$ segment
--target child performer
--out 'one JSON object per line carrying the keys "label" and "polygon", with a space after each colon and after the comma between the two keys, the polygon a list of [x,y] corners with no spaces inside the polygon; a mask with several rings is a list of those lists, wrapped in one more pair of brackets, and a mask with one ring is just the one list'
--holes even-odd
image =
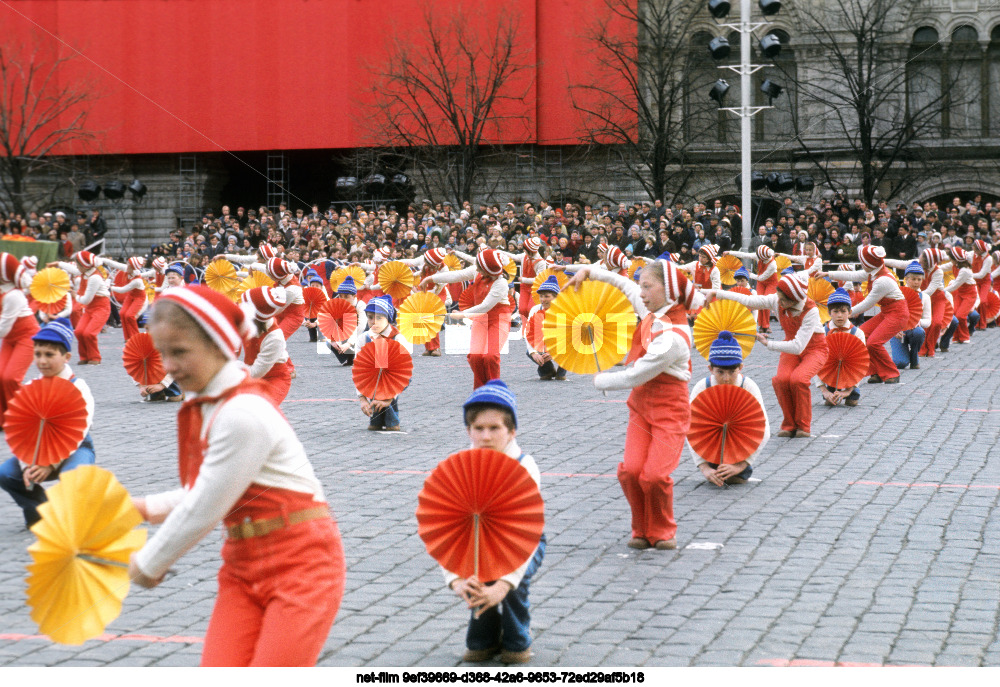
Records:
{"label": "child performer", "polygon": [[704,245],[699,249],[697,261],[678,266],[678,268],[686,272],[697,288],[704,289],[721,289],[721,273],[715,265],[718,257],[715,247],[711,245]]}
{"label": "child performer", "polygon": [[151,281],[156,297],[166,288],[165,279],[166,270],[169,264],[165,257],[158,256],[151,261],[152,270],[145,275]]}
{"label": "child performer", "polygon": [[337,297],[347,301],[355,309],[357,316],[357,325],[353,333],[346,340],[338,342],[328,342],[327,346],[333,353],[342,366],[352,366],[356,353],[359,349],[357,344],[366,322],[366,317],[365,313],[366,303],[358,298],[356,285],[352,277],[348,275],[338,287],[337,292]]}
{"label": "child performer", "polygon": [[954,299],[954,315],[958,320],[958,326],[953,341],[957,344],[968,344],[972,338],[968,323],[969,314],[976,306],[978,299],[978,293],[970,263],[970,256],[961,246],[952,246],[949,251],[955,267],[958,271],[956,277],[948,286],[944,287],[945,292],[952,294]]}
{"label": "child performer", "polygon": [[790,262],[802,265],[804,270],[795,273],[807,284],[810,278],[822,270],[822,261],[815,243],[806,239],[802,239],[801,234],[805,234],[804,231],[800,233],[800,242],[796,247],[797,250],[801,245],[801,254],[787,254],[779,253],[779,255],[784,255]]}
{"label": "child performer", "polygon": [[74,331],[79,347],[80,365],[101,365],[101,354],[99,349],[97,336],[107,322],[111,311],[109,284],[98,269],[98,258],[88,251],[78,251],[74,256],[75,265],[63,262],[52,263],[48,266],[58,266],[72,275],[81,275],[81,280],[76,299],[84,308]]}
{"label": "child performer", "polygon": [[523,280],[530,280],[529,285],[536,276],[546,268],[544,257],[540,254],[541,240],[536,237],[528,237],[523,242],[524,253],[515,254],[505,253],[508,258],[513,260],[520,266],[520,276],[522,281],[518,301],[518,311],[522,318],[526,319],[534,304],[532,298],[530,285],[526,287]]}
{"label": "child performer", "polygon": [[783,413],[783,422],[777,436],[793,438],[811,438],[812,403],[810,382],[826,361],[828,350],[816,303],[807,297],[807,287],[795,274],[789,274],[781,278],[774,294],[751,296],[724,291],[711,291],[716,298],[737,301],[752,309],[777,310],[780,324],[785,336],[785,341],[773,341],[759,332],[756,338],[769,349],[781,353],[777,370],[772,380],[772,385]]}
{"label": "child performer", "polygon": [[[444,570],[445,582],[472,610],[466,637],[466,649],[461,661],[476,663],[486,661],[499,653],[501,662],[508,664],[524,664],[532,658],[531,645],[529,596],[530,582],[542,563],[547,541],[543,532],[539,545],[525,563],[513,572],[495,581],[482,582],[473,578],[464,579]],[[501,452],[520,463],[540,487],[540,472],[534,458],[522,451],[516,440],[517,427],[516,398],[502,380],[491,380],[475,390],[463,405],[465,426],[474,449],[490,449]]]}
{"label": "child performer", "polygon": [[[308,331],[309,339],[310,343],[317,343],[319,340],[319,332],[316,318],[305,318],[305,325]],[[307,280],[307,286],[317,288],[325,292],[324,287],[325,281],[316,273],[310,270]]]}
{"label": "child performer", "polygon": [[[827,336],[831,333],[847,333],[857,337],[864,345],[865,341],[865,334],[861,329],[851,323],[850,316],[852,305],[849,293],[844,289],[838,288],[828,298],[827,305],[831,320],[823,326]],[[859,387],[839,389],[824,384],[821,380],[817,379],[816,385],[820,389],[826,406],[837,406],[842,399],[846,406],[853,407],[858,405],[861,395]]]}
{"label": "child performer", "polygon": [[921,318],[916,326],[911,329],[902,332],[890,340],[890,351],[894,362],[898,369],[904,369],[908,366],[914,370],[919,369],[919,353],[925,341],[925,332],[931,323],[932,313],[931,297],[919,290],[924,277],[924,272],[918,261],[913,261],[905,268],[904,279],[904,285],[914,290],[920,295],[922,304]]}
{"label": "child performer", "polygon": [[340,536],[307,456],[292,427],[268,398],[264,383],[249,378],[243,365],[235,359],[249,325],[242,310],[225,296],[200,285],[166,291],[153,307],[150,331],[163,359],[164,367],[193,398],[182,406],[177,418],[181,489],[132,500],[145,520],[164,524],[131,560],[130,578],[142,587],[156,587],[172,564],[223,520],[229,537],[223,546],[218,595],[205,638],[202,666],[303,666],[315,664],[337,612],[344,589],[345,565]]}
{"label": "child performer", "polygon": [[[430,248],[423,255],[413,259],[404,259],[399,261],[409,266],[420,270],[419,275],[421,281],[434,274],[446,272],[450,269],[444,265],[445,250],[441,248]],[[443,285],[429,285],[415,289],[433,292],[444,302],[446,307],[451,304],[451,297],[447,288]],[[425,350],[422,356],[441,357],[440,344],[440,331],[435,337],[425,343]]]}
{"label": "child performer", "polygon": [[510,327],[510,307],[508,297],[508,284],[504,276],[504,266],[507,260],[500,252],[493,249],[484,249],[475,258],[476,266],[461,270],[431,275],[420,282],[420,288],[430,283],[443,284],[474,280],[469,288],[474,290],[474,299],[476,305],[464,311],[453,312],[450,316],[457,321],[472,316],[472,335],[469,354],[467,358],[474,375],[474,388],[481,386],[491,379],[498,379],[500,375],[500,352],[506,342]]}
{"label": "child performer", "polygon": [[821,272],[817,276],[829,278],[833,280],[851,281],[864,278],[868,279],[868,295],[852,309],[851,316],[856,318],[877,304],[880,310],[879,314],[865,321],[860,327],[865,334],[870,359],[868,383],[899,383],[899,372],[885,348],[885,344],[904,329],[909,316],[909,310],[895,275],[884,264],[885,252],[883,247],[870,245],[859,248],[858,255],[863,270],[850,272],[838,271],[825,274]]}
{"label": "child performer", "polygon": [[942,334],[948,327],[950,323],[944,321],[945,310],[950,294],[944,291],[943,268],[942,264],[944,259],[942,252],[936,248],[927,248],[918,260],[925,274],[921,286],[922,294],[930,297],[932,310],[930,325],[926,328],[924,343],[919,354],[926,357],[934,357],[935,348]]}
{"label": "child performer", "polygon": [[110,291],[120,295],[122,302],[119,312],[124,340],[128,342],[133,336],[139,333],[138,319],[147,308],[148,302],[146,291],[146,285],[142,275],[142,271],[146,259],[142,257],[130,257],[125,266],[105,259],[105,263],[124,269],[129,281],[122,287],[111,286]]}
{"label": "child performer", "polygon": [[989,294],[992,288],[992,279],[991,274],[993,266],[993,259],[989,251],[989,247],[982,239],[977,239],[973,245],[974,255],[972,263],[972,269],[977,288],[979,301],[979,321],[975,328],[984,331],[987,327],[985,312]]}
{"label": "child performer", "polygon": [[[359,353],[366,344],[380,337],[389,338],[401,343],[406,340],[393,325],[395,318],[395,310],[390,296],[384,295],[370,299],[365,308],[368,327],[359,339],[357,347]],[[390,399],[382,399],[374,398],[370,400],[358,392],[358,398],[363,413],[371,419],[367,430],[374,431],[402,431],[399,422],[398,396]]]}
{"label": "child performer", "polygon": [[251,269],[255,269],[259,271],[264,271],[266,263],[272,259],[278,257],[278,252],[276,248],[267,243],[261,242],[258,247],[258,253],[255,255],[225,254],[218,256],[234,263],[242,265],[248,265]]}
{"label": "child performer", "polygon": [[250,376],[254,379],[260,379],[266,383],[266,394],[275,406],[279,407],[288,394],[292,378],[290,361],[284,336],[274,319],[287,304],[285,290],[281,287],[256,287],[245,292],[241,297],[253,325],[253,331],[244,343],[244,363],[250,367]]}
{"label": "child performer", "polygon": [[[729,251],[725,253],[746,260],[751,259],[756,261],[756,275],[750,273],[749,278],[757,282],[756,295],[765,296],[775,293],[776,286],[780,278],[777,272],[777,265],[774,259],[774,252],[769,246],[758,246],[756,253],[747,253],[736,251]],[[770,310],[760,309],[758,313],[758,330],[766,334],[770,334]]]}
{"label": "child performer", "polygon": [[673,263],[658,259],[642,268],[639,283],[604,270],[583,267],[571,278],[565,288],[574,287],[589,278],[608,283],[616,287],[628,298],[640,319],[627,360],[629,367],[622,371],[599,373],[594,379],[594,386],[601,390],[632,389],[628,399],[629,418],[623,462],[618,465],[617,476],[630,506],[632,517],[630,548],[666,550],[676,549],[676,524],[673,512],[673,481],[670,475],[678,466],[690,423],[687,381],[691,378],[690,355],[691,329],[673,321],[669,311],[677,306],[686,311],[701,306],[704,298]]}
{"label": "child performer", "polygon": [[68,363],[71,358],[73,331],[67,319],[57,319],[47,324],[32,336],[34,361],[42,377],[60,377],[73,383],[83,396],[86,407],[86,426],[84,439],[62,462],[48,466],[33,465],[16,457],[10,459],[0,466],[0,487],[7,492],[22,509],[27,527],[31,527],[41,519],[36,508],[47,500],[45,492],[40,482],[56,479],[63,473],[82,465],[95,464],[94,446],[89,432],[93,419],[95,406],[93,397],[85,381],[74,376]]}
{"label": "child performer", "polygon": [[748,458],[733,464],[722,464],[705,461],[688,446],[699,469],[709,482],[717,486],[744,484],[753,472],[752,462],[760,455],[770,436],[769,422],[760,389],[756,383],[742,374],[743,360],[741,347],[730,332],[722,330],[710,347],[709,362],[710,375],[697,383],[691,393],[690,400],[692,404],[696,397],[708,388],[715,385],[734,385],[746,389],[756,398],[764,412],[764,439],[756,451]]}
{"label": "child performer", "polygon": [[33,349],[32,338],[39,330],[37,321],[28,304],[28,300],[20,286],[24,269],[16,257],[8,253],[0,253],[0,337],[2,341],[0,345],[0,420],[6,412],[8,405],[18,390],[32,362]]}
{"label": "child performer", "polygon": [[279,286],[284,288],[287,304],[278,316],[276,322],[286,341],[302,325],[306,312],[306,308],[299,279],[295,276],[297,269],[295,264],[279,258],[273,258],[266,263],[265,272]]}
{"label": "child performer", "polygon": [[[525,329],[525,340],[527,351],[527,356],[536,364],[539,377],[542,381],[556,379],[561,381],[565,380],[566,370],[557,365],[545,349],[542,337],[542,329],[545,316],[552,302],[561,290],[555,276],[551,276],[539,286],[537,293],[541,304],[534,305],[529,312]],[[532,338],[540,346],[536,349],[532,342]]]}

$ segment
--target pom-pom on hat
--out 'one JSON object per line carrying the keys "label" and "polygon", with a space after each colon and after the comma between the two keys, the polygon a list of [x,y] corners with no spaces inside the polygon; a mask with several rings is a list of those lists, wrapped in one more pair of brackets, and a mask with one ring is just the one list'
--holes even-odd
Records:
{"label": "pom-pom on hat", "polygon": [[424,257],[426,262],[435,267],[441,267],[446,253],[442,248],[431,248],[425,253]]}
{"label": "pom-pom on hat", "polygon": [[17,282],[18,270],[22,268],[20,261],[13,255],[9,253],[0,253],[0,282]]}
{"label": "pom-pom on hat", "polygon": [[256,287],[245,292],[241,297],[242,302],[251,306],[254,319],[264,322],[273,317],[287,306],[287,296],[283,287]]}
{"label": "pom-pom on hat", "polygon": [[167,260],[163,256],[159,256],[154,258],[151,265],[154,269],[158,271],[163,272],[167,266]]}
{"label": "pom-pom on hat", "polygon": [[499,276],[503,271],[505,261],[502,255],[494,249],[485,249],[478,254],[476,258],[477,266],[491,276]]}
{"label": "pom-pom on hat", "polygon": [[828,298],[826,307],[831,308],[836,305],[846,305],[849,307],[853,307],[853,305],[849,294],[844,288],[837,288]]}
{"label": "pom-pom on hat", "polygon": [[777,289],[787,297],[797,303],[805,301],[807,294],[807,287],[798,277],[793,274],[782,276],[777,285]]}
{"label": "pom-pom on hat", "polygon": [[89,270],[95,268],[97,264],[95,255],[89,251],[81,250],[74,255],[74,258],[85,270]]}
{"label": "pom-pom on hat", "polygon": [[745,267],[741,267],[734,272],[734,278],[738,279],[741,278],[749,280],[749,273]]}
{"label": "pom-pom on hat", "polygon": [[539,286],[537,290],[539,294],[545,292],[550,292],[556,294],[560,294],[561,289],[555,276],[550,276]]}
{"label": "pom-pom on hat", "polygon": [[616,246],[612,246],[607,251],[605,259],[606,261],[611,267],[619,269],[627,269],[626,257],[621,249]]}
{"label": "pom-pom on hat", "polygon": [[868,245],[860,248],[858,252],[858,256],[864,270],[870,272],[876,271],[884,266],[885,250],[880,246],[874,246]]}
{"label": "pom-pom on hat", "polygon": [[390,323],[394,321],[395,317],[395,309],[391,302],[391,298],[387,296],[380,296],[371,299],[367,304],[364,311],[367,313],[372,313],[384,315]]}
{"label": "pom-pom on hat", "polygon": [[742,349],[731,332],[723,329],[711,345],[708,361],[710,365],[718,367],[732,367],[737,366],[743,363]]}
{"label": "pom-pom on hat", "polygon": [[524,240],[524,246],[525,250],[531,253],[537,253],[541,245],[541,240],[536,237],[530,237]]}
{"label": "pom-pom on hat", "polygon": [[169,289],[163,292],[159,301],[170,302],[182,308],[210,338],[229,360],[235,360],[245,337],[249,332],[249,322],[243,310],[226,296],[200,284],[183,288]]}
{"label": "pom-pom on hat", "polygon": [[57,318],[42,326],[40,330],[32,337],[32,341],[40,341],[56,343],[64,346],[67,352],[71,351],[74,338],[74,331],[71,322],[65,318]]}
{"label": "pom-pom on hat", "polygon": [[21,258],[20,262],[23,267],[28,270],[37,270],[38,262],[38,256],[28,255]]}
{"label": "pom-pom on hat", "polygon": [[486,405],[495,406],[510,412],[514,421],[515,430],[517,426],[517,408],[516,399],[513,393],[503,381],[498,379],[492,379],[474,390],[463,405],[463,411],[467,411],[471,406],[480,405]]}
{"label": "pom-pom on hat", "polygon": [[337,292],[338,295],[357,295],[357,288],[353,278],[349,275],[347,275],[338,287]]}
{"label": "pom-pom on hat", "polygon": [[911,261],[906,267],[904,271],[904,276],[912,274],[917,274],[923,276],[925,273],[923,269],[920,265],[918,261]]}
{"label": "pom-pom on hat", "polygon": [[774,257],[774,253],[772,249],[767,246],[762,245],[757,247],[756,254],[758,260],[765,263],[769,261]]}

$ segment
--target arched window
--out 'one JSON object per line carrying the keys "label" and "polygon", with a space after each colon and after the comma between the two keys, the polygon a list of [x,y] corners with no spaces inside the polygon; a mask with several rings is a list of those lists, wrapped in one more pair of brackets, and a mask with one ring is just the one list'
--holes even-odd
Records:
{"label": "arched window", "polygon": [[920,128],[931,127],[927,132],[930,136],[942,136],[944,123],[941,113],[943,54],[937,30],[931,27],[922,27],[915,30],[906,65],[907,73],[907,106],[909,118],[917,122]]}
{"label": "arched window", "polygon": [[980,136],[982,131],[983,55],[978,42],[978,33],[974,27],[967,25],[962,25],[953,30],[951,43],[948,53],[948,92],[949,135],[955,137]]}
{"label": "arched window", "polygon": [[765,80],[769,79],[778,84],[785,90],[770,103],[774,109],[764,110],[755,118],[758,138],[765,140],[788,140],[795,134],[796,94],[794,83],[797,76],[795,54],[790,42],[790,34],[780,29],[771,30],[780,40],[782,47],[780,54],[772,61],[762,60],[768,65],[753,76],[754,103],[760,105],[769,105],[768,97],[759,89]]}

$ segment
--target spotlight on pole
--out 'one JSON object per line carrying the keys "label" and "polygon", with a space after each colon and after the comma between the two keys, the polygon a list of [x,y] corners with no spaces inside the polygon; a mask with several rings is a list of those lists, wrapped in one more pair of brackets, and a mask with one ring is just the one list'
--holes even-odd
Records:
{"label": "spotlight on pole", "polygon": [[769,99],[770,101],[779,96],[784,90],[782,86],[775,82],[769,79],[765,79],[760,88],[761,92],[765,94]]}
{"label": "spotlight on pole", "polygon": [[781,45],[780,40],[777,35],[770,33],[762,38],[759,43],[759,48],[762,54],[765,58],[772,59],[778,56],[781,50]]}
{"label": "spotlight on pole", "polygon": [[781,0],[759,0],[759,5],[761,12],[764,16],[772,16],[778,13],[781,8]]}
{"label": "spotlight on pole", "polygon": [[138,180],[134,180],[129,184],[128,189],[133,199],[137,201],[142,199],[147,192],[147,188],[143,183]]}
{"label": "spotlight on pole", "polygon": [[709,42],[708,47],[712,57],[715,60],[722,60],[728,58],[731,51],[729,41],[724,37],[716,37]]}
{"label": "spotlight on pole", "polygon": [[78,196],[83,202],[93,202],[98,198],[101,190],[99,185],[94,180],[86,180],[80,184],[77,190]]}
{"label": "spotlight on pole", "polygon": [[815,186],[813,177],[807,175],[803,175],[795,178],[795,187],[798,192],[808,192],[813,190]]}
{"label": "spotlight on pole", "polygon": [[[764,173],[759,171],[755,171],[751,173],[751,190],[760,190],[766,187],[766,179]],[[737,176],[735,184],[738,191],[742,188],[742,174],[738,175]]]}
{"label": "spotlight on pole", "polygon": [[709,97],[716,101],[720,107],[723,105],[723,100],[730,87],[728,83],[722,79],[718,79],[710,90]]}
{"label": "spotlight on pole", "polygon": [[722,19],[728,16],[731,9],[731,4],[729,0],[710,0],[708,4],[708,8],[712,16],[717,19]]}
{"label": "spotlight on pole", "polygon": [[103,189],[103,192],[106,199],[111,200],[120,200],[125,195],[126,187],[124,183],[118,180],[114,180],[106,183]]}
{"label": "spotlight on pole", "polygon": [[779,193],[788,191],[795,187],[795,180],[790,174],[784,173],[778,173],[772,172],[766,176],[766,183],[768,190],[774,193]]}

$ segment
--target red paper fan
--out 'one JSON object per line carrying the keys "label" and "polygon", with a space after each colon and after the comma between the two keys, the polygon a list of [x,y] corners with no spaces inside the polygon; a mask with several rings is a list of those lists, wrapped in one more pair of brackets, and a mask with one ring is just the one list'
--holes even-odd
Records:
{"label": "red paper fan", "polygon": [[702,459],[714,464],[732,464],[746,459],[759,448],[764,439],[765,417],[763,407],[748,390],[733,385],[716,385],[707,388],[696,397],[691,405],[691,421],[687,439],[692,449]]}
{"label": "red paper fan", "polygon": [[953,303],[946,298],[943,316],[943,329],[945,330],[949,327],[954,316],[954,310]]}
{"label": "red paper fan", "polygon": [[857,337],[847,332],[834,332],[827,335],[828,356],[826,362],[820,370],[818,376],[823,383],[836,389],[846,389],[856,386],[869,372],[869,354],[865,344]]}
{"label": "red paper fan", "polygon": [[852,303],[852,307],[855,306],[864,300],[865,297],[863,293],[857,290],[853,290],[849,292],[849,295]]}
{"label": "red paper fan", "polygon": [[9,403],[4,419],[5,438],[13,454],[23,462],[45,466],[53,465],[69,457],[85,437],[87,426],[87,413],[85,400],[77,387],[70,381],[57,377],[43,377],[21,387]]}
{"label": "red paper fan", "polygon": [[917,326],[922,316],[923,306],[920,294],[914,290],[906,286],[900,286],[902,293],[909,309],[909,318],[905,326],[905,330],[910,330]]}
{"label": "red paper fan", "polygon": [[745,295],[753,295],[750,289],[746,287],[740,286],[735,286],[729,289],[729,293],[735,293]]}
{"label": "red paper fan", "polygon": [[458,297],[458,303],[459,309],[461,312],[478,304],[475,298],[475,289],[470,287],[464,289]]}
{"label": "red paper fan", "polygon": [[356,356],[353,367],[353,381],[359,393],[368,398],[382,400],[394,398],[407,386],[412,376],[413,362],[409,353],[398,341],[380,337],[365,345]]}
{"label": "red paper fan", "polygon": [[331,341],[344,341],[352,335],[358,326],[358,316],[354,306],[344,299],[340,298],[335,298],[326,301],[319,307],[317,315],[317,324],[322,334]]}
{"label": "red paper fan", "polygon": [[320,307],[328,300],[324,289],[317,287],[304,287],[302,293],[306,308],[306,318],[311,319],[317,318]]}
{"label": "red paper fan", "polygon": [[1000,294],[991,290],[987,296],[986,303],[982,306],[983,310],[983,315],[985,318],[987,323],[992,322],[1000,313]]}
{"label": "red paper fan", "polygon": [[525,326],[525,336],[528,343],[537,351],[545,351],[543,327],[544,319],[544,311],[539,310],[528,320]]}
{"label": "red paper fan", "polygon": [[[115,273],[111,284],[115,287],[124,287],[131,281],[127,274],[124,271],[120,270]],[[121,306],[125,294],[112,291],[110,293],[111,298],[117,305]]]}
{"label": "red paper fan", "polygon": [[497,451],[485,449],[470,449],[451,455],[437,466],[426,480],[418,498],[417,518],[419,534],[429,553],[447,570],[464,578],[473,577],[483,581],[496,580],[523,565],[537,548],[544,528],[544,505],[538,487],[526,469],[517,460]]}
{"label": "red paper fan", "polygon": [[54,303],[42,303],[37,301],[33,304],[37,305],[37,311],[42,312],[48,315],[53,316],[62,311],[67,306],[67,299],[71,297],[67,294]]}
{"label": "red paper fan", "polygon": [[132,379],[144,386],[161,383],[165,375],[160,354],[155,347],[151,336],[147,333],[140,333],[132,336],[124,346],[122,358],[125,369]]}

